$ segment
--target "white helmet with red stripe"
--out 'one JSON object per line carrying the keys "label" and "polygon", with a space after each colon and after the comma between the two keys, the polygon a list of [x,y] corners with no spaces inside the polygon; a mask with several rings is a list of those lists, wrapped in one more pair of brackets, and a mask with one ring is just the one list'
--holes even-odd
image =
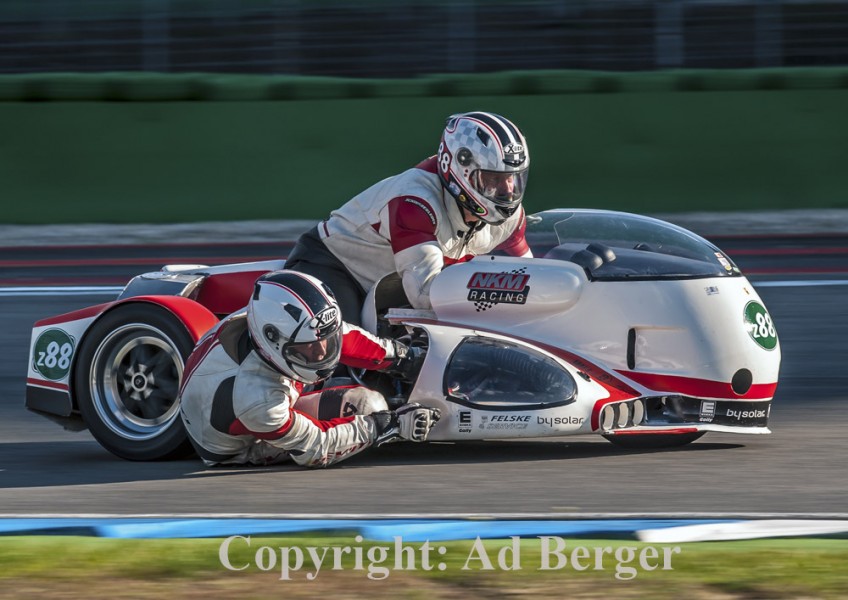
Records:
{"label": "white helmet with red stripe", "polygon": [[526,141],[522,133],[513,123],[501,116],[486,112],[472,112],[449,116],[442,138],[438,154],[438,170],[442,184],[460,205],[485,222],[493,224],[501,223],[517,211],[520,206],[526,185],[530,159]]}
{"label": "white helmet with red stripe", "polygon": [[338,364],[341,351],[341,313],[331,290],[323,283],[314,277],[293,271],[284,270],[265,274],[257,280],[247,308],[247,323],[254,346],[261,357],[285,375],[303,383],[314,383],[330,376]]}

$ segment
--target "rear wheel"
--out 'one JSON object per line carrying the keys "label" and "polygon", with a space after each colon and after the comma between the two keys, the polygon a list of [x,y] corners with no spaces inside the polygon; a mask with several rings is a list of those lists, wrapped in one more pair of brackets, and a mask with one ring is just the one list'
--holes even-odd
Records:
{"label": "rear wheel", "polygon": [[605,435],[604,437],[612,443],[617,446],[628,449],[656,449],[678,447],[686,445],[698,439],[703,436],[705,432],[695,432],[691,433],[671,434],[631,434]]}
{"label": "rear wheel", "polygon": [[158,460],[188,455],[191,450],[179,412],[178,394],[185,362],[195,343],[179,319],[162,307],[145,303],[133,303],[120,306],[103,316],[87,333],[76,362],[74,373],[78,407],[89,429],[98,442],[115,455],[130,460]]}

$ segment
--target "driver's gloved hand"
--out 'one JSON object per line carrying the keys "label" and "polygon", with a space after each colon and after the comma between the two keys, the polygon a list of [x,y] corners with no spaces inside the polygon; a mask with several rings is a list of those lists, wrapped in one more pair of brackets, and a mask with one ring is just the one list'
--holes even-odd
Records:
{"label": "driver's gloved hand", "polygon": [[416,379],[426,357],[426,349],[415,346],[409,346],[397,340],[392,340],[394,348],[394,358],[391,365],[383,371],[408,381],[412,381]]}
{"label": "driver's gloved hand", "polygon": [[375,447],[389,442],[403,440],[417,442],[422,442],[427,440],[430,431],[439,420],[441,415],[439,409],[426,407],[416,403],[406,404],[394,411],[379,411],[367,416],[374,422],[376,432]]}

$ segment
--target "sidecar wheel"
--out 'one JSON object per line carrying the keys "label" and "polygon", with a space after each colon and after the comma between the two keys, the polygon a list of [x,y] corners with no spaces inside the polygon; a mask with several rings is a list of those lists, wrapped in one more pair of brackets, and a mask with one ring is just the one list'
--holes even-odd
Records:
{"label": "sidecar wheel", "polygon": [[150,304],[135,303],[117,307],[94,324],[85,337],[74,370],[75,387],[78,407],[91,433],[100,444],[115,455],[128,460],[157,460],[187,456],[192,450],[179,414],[178,393],[186,360],[194,345],[193,339],[179,319],[162,307]]}
{"label": "sidecar wheel", "polygon": [[652,449],[670,448],[683,446],[693,442],[703,436],[706,432],[696,432],[692,433],[672,434],[649,434],[605,435],[604,437],[613,444],[622,448],[635,450]]}

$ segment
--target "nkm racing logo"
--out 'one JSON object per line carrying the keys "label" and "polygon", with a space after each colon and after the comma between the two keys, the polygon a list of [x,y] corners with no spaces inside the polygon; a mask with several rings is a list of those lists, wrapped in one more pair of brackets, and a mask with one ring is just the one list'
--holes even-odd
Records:
{"label": "nkm racing logo", "polygon": [[496,304],[525,304],[530,290],[528,283],[531,276],[524,273],[525,267],[511,272],[494,273],[490,272],[477,272],[472,275],[467,285],[469,291],[467,300],[474,302],[478,311],[485,310]]}

